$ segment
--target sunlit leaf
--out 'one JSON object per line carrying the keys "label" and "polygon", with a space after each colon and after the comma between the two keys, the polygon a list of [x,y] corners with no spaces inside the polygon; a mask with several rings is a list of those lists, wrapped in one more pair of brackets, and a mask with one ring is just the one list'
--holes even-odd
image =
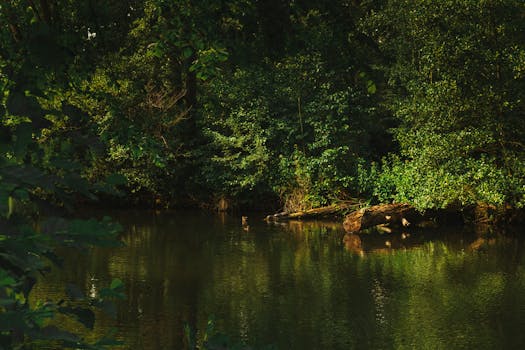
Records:
{"label": "sunlit leaf", "polygon": [[370,79],[367,83],[367,90],[369,94],[375,94],[377,90],[376,84],[372,81]]}

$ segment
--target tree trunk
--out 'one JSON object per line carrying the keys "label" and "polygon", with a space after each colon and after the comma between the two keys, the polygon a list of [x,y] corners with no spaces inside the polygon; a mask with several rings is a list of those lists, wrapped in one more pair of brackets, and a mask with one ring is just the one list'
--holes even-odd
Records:
{"label": "tree trunk", "polygon": [[353,212],[346,216],[343,223],[344,228],[348,232],[357,232],[361,230],[379,225],[402,226],[409,226],[411,221],[424,218],[413,207],[407,204],[383,204],[361,209]]}
{"label": "tree trunk", "polygon": [[350,210],[354,210],[360,207],[362,204],[354,202],[348,201],[350,202],[343,202],[336,204],[324,207],[311,209],[303,211],[291,213],[285,212],[269,215],[264,219],[267,221],[290,220],[291,219],[314,219],[321,218],[334,217],[338,215],[342,215]]}

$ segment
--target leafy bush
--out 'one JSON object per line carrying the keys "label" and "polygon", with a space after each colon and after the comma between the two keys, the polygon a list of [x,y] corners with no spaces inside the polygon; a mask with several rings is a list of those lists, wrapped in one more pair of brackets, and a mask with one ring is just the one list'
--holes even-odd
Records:
{"label": "leafy bush", "polygon": [[265,70],[254,66],[226,75],[209,86],[210,97],[204,101],[203,122],[204,135],[208,137],[207,150],[202,154],[209,159],[202,166],[201,181],[214,193],[223,193],[235,197],[241,193],[275,193],[279,194],[288,209],[297,209],[323,205],[356,190],[356,179],[357,165],[369,152],[370,131],[377,125],[370,125],[369,116],[375,112],[369,97],[358,88],[349,87],[329,70],[323,58],[317,52],[287,57],[281,61],[265,63]]}
{"label": "leafy bush", "polygon": [[[434,208],[445,208],[449,207],[460,208],[481,203],[489,204],[502,207],[511,203],[516,207],[523,207],[525,193],[519,179],[523,177],[523,167],[519,176],[510,176],[503,170],[497,167],[498,160],[485,157],[464,160],[453,158],[439,167],[429,167],[414,160],[410,161],[403,161],[397,156],[392,156],[383,160],[381,166],[374,164],[368,172],[364,171],[363,179],[364,187],[380,202],[407,202],[422,210]],[[520,162],[516,161],[515,175],[520,173],[518,167]]]}
{"label": "leafy bush", "polygon": [[519,14],[523,7],[519,1],[473,2],[467,1],[429,1],[385,2],[362,20],[361,26],[392,59],[381,67],[387,76],[392,93],[385,102],[401,124],[393,130],[400,147],[400,154],[383,162],[374,193],[380,201],[409,201],[421,209],[463,206],[480,202],[503,206],[523,207],[525,156],[524,149],[525,121],[523,117],[524,81],[519,72],[525,50],[524,23]]}

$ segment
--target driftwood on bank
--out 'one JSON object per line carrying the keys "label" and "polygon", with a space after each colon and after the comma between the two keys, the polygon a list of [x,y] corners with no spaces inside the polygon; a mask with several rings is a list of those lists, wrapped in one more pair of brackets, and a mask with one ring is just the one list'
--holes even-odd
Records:
{"label": "driftwood on bank", "polygon": [[296,219],[314,219],[332,217],[343,214],[349,211],[358,209],[361,205],[361,203],[352,202],[348,201],[349,202],[343,202],[324,207],[317,208],[296,212],[291,213],[285,212],[269,215],[264,219],[267,221],[274,221]]}
{"label": "driftwood on bank", "polygon": [[411,206],[407,204],[383,204],[361,209],[353,212],[347,215],[344,220],[343,225],[347,232],[355,232],[376,226],[384,227],[385,229],[390,230],[385,226],[409,226],[414,221],[421,220],[423,217]]}

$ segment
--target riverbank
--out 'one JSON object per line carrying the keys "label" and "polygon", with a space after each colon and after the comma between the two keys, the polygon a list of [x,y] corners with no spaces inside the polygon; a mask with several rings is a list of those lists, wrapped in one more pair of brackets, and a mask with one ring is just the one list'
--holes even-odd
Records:
{"label": "riverbank", "polygon": [[324,207],[291,213],[283,212],[266,216],[265,221],[275,221],[295,219],[314,219],[325,218],[338,219],[343,218],[343,224],[347,232],[356,232],[373,227],[379,227],[387,232],[400,227],[407,228],[411,226],[424,227],[456,224],[510,225],[525,222],[525,208],[513,208],[509,206],[499,207],[486,204],[481,204],[459,208],[434,209],[421,212],[409,204],[404,203],[392,204],[383,204],[372,206],[365,206],[363,202],[359,203],[351,202],[344,202]]}

